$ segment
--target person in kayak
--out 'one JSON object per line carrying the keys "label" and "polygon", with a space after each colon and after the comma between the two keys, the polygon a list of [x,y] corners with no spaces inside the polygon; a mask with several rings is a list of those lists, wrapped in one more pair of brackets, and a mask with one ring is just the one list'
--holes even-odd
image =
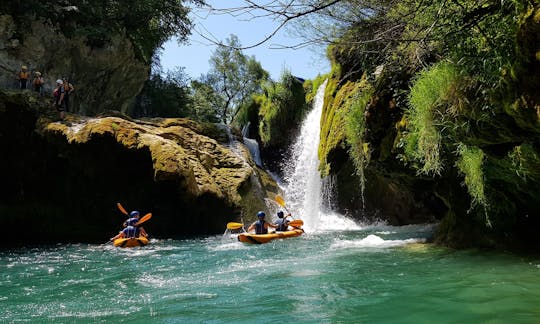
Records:
{"label": "person in kayak", "polygon": [[276,231],[287,231],[288,229],[289,222],[287,219],[287,217],[291,216],[290,212],[285,218],[283,211],[280,211],[277,213],[278,219],[275,224],[277,227],[276,226]]}
{"label": "person in kayak", "polygon": [[143,228],[141,227],[133,226],[129,225],[126,227],[115,236],[109,240],[113,241],[120,238],[136,238],[140,236],[144,236],[147,237],[147,234]]}
{"label": "person in kayak", "polygon": [[111,238],[111,242],[119,238],[125,238],[123,237],[129,238],[143,236],[147,237],[148,235],[142,226],[140,227],[136,225],[140,217],[140,213],[137,211],[132,211],[130,214],[130,218],[123,223],[125,228],[121,231],[115,237]]}
{"label": "person in kayak", "polygon": [[134,226],[139,220],[140,219],[140,215],[139,211],[133,211],[129,214],[130,216],[123,224],[124,227],[130,226]]}
{"label": "person in kayak", "polygon": [[255,234],[267,234],[268,232],[268,227],[277,228],[277,226],[273,224],[266,222],[264,218],[265,218],[265,214],[262,210],[257,213],[258,220],[251,224],[248,229],[248,232],[255,230]]}

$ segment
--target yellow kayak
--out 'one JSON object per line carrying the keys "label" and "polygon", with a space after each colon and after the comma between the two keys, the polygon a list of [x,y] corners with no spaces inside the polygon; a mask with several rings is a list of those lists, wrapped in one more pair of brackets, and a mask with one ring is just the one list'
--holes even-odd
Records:
{"label": "yellow kayak", "polygon": [[242,233],[238,235],[238,240],[241,242],[255,244],[262,244],[267,243],[275,239],[280,239],[300,236],[305,232],[301,229],[293,229],[295,230],[281,232],[277,232],[265,234],[256,234]]}
{"label": "yellow kayak", "polygon": [[140,236],[136,238],[135,237],[131,238],[119,238],[113,241],[114,246],[119,247],[133,247],[144,246],[148,244],[149,242],[148,238],[147,238],[143,236]]}

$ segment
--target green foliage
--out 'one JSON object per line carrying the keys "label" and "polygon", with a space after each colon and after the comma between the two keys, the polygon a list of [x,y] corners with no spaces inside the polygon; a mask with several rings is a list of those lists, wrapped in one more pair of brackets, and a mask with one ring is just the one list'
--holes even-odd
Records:
{"label": "green foliage", "polygon": [[508,156],[511,162],[513,170],[518,177],[524,181],[531,181],[538,182],[540,179],[540,158],[538,153],[534,147],[531,143],[525,143],[515,147],[509,152]]}
{"label": "green foliage", "polygon": [[154,74],[146,81],[142,91],[137,98],[135,106],[131,114],[135,117],[187,117],[191,115],[188,105],[189,103],[189,89],[187,85],[187,78],[182,68],[170,73],[164,78],[159,74]]}
{"label": "green foliage", "polygon": [[313,100],[319,88],[324,82],[328,77],[328,75],[319,75],[313,80],[306,80],[304,83],[304,87],[306,94],[306,102],[310,104]]}
{"label": "green foliage", "polygon": [[[264,94],[254,94],[248,102],[244,103],[238,110],[238,112],[232,124],[240,128],[249,123],[251,125],[258,125],[258,116],[261,105],[265,98]],[[247,136],[251,138],[253,136]]]}
{"label": "green foliage", "polygon": [[260,97],[259,126],[259,135],[264,146],[276,145],[284,139],[283,131],[299,124],[307,108],[305,100],[305,94],[302,83],[288,71],[283,71],[281,77],[280,82],[267,82],[264,87],[264,96]]}
{"label": "green foliage", "polygon": [[199,80],[211,87],[220,98],[221,105],[215,102],[214,106],[219,107],[217,111],[223,123],[228,123],[233,120],[238,110],[252,95],[260,92],[262,83],[269,79],[269,75],[255,59],[253,56],[249,57],[244,54],[239,49],[241,45],[237,36],[233,35],[214,51],[210,59],[210,71]]}
{"label": "green foliage", "polygon": [[192,115],[195,120],[205,121],[214,123],[218,123],[220,119],[218,114],[219,108],[222,103],[222,98],[208,85],[199,81],[193,80],[191,83],[191,107]]}
{"label": "green foliage", "polygon": [[448,63],[440,63],[427,70],[422,71],[416,79],[409,95],[409,102],[410,106],[406,113],[408,127],[408,131],[404,137],[405,145],[405,154],[408,160],[419,162],[418,172],[426,174],[440,174],[443,168],[443,163],[440,157],[442,148],[442,142],[443,138],[442,133],[446,110],[444,109],[445,101],[453,94],[458,75],[457,71],[454,66]]}
{"label": "green foliage", "polygon": [[487,210],[489,206],[485,191],[485,179],[483,170],[484,154],[482,150],[476,147],[470,147],[463,144],[460,144],[457,151],[459,158],[456,163],[457,168],[464,176],[464,183],[467,188],[468,192],[472,199],[472,207],[478,204],[482,206],[486,212],[486,222],[489,226],[490,222],[487,216]]}
{"label": "green foliage", "polygon": [[4,1],[0,6],[0,12],[14,15],[16,20],[21,22],[22,29],[35,17],[41,17],[50,22],[54,26],[58,26],[63,33],[68,37],[79,35],[86,37],[88,45],[96,47],[102,47],[106,45],[112,34],[125,34],[133,43],[136,56],[144,62],[150,63],[152,57],[160,46],[173,35],[180,41],[185,41],[191,30],[192,24],[188,16],[189,10],[183,3],[203,4],[201,0],[114,0],[110,1],[96,0],[74,0],[64,4],[57,1],[39,0],[28,0],[24,1]]}

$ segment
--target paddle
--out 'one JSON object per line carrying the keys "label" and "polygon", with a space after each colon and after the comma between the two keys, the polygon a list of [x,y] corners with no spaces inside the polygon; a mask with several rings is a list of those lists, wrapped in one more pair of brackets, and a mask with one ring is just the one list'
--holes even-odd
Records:
{"label": "paddle", "polygon": [[128,216],[130,215],[128,213],[120,203],[117,203],[117,206],[120,211],[124,214]]}
{"label": "paddle", "polygon": [[291,221],[290,221],[288,225],[292,226],[293,227],[300,227],[304,225],[304,222],[301,220],[293,220]]}
{"label": "paddle", "polygon": [[149,213],[147,214],[140,219],[134,226],[138,226],[150,219],[153,216],[151,215],[153,214]]}
{"label": "paddle", "polygon": [[[294,218],[288,209],[286,208],[284,199],[279,195],[276,195],[275,200],[276,202],[288,212],[290,216]],[[302,220],[298,220],[292,219],[294,220],[290,221],[288,225],[298,228],[304,225],[304,223]]]}
{"label": "paddle", "polygon": [[245,224],[234,222],[230,222],[228,223],[227,224],[227,229],[232,229],[234,230],[242,228],[244,225]]}
{"label": "paddle", "polygon": [[284,200],[280,195],[276,195],[275,197],[275,201],[282,207],[285,208],[288,213],[290,213],[285,205],[285,201]]}
{"label": "paddle", "polygon": [[290,212],[287,208],[284,200],[280,195],[276,195],[275,197],[275,201],[282,207],[286,210],[289,215],[287,216],[291,216],[294,220],[294,218]]}

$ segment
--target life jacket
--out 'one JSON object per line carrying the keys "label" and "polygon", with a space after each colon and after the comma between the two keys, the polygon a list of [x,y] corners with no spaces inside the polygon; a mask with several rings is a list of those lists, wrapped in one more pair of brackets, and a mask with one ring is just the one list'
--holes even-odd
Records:
{"label": "life jacket", "polygon": [[255,225],[255,230],[256,234],[267,234],[268,232],[264,225],[265,225],[265,220],[258,220]]}
{"label": "life jacket", "polygon": [[140,230],[136,227],[132,226],[127,226],[123,231],[125,235],[125,237],[129,238],[138,237],[139,231]]}
{"label": "life jacket", "polygon": [[29,72],[25,72],[21,71],[19,73],[19,79],[23,80],[27,80],[29,77],[30,73]]}
{"label": "life jacket", "polygon": [[288,230],[288,226],[286,220],[284,219],[278,219],[276,223],[279,226],[276,229],[276,231],[286,231]]}
{"label": "life jacket", "polygon": [[133,226],[140,220],[137,218],[134,217],[130,218],[125,221],[125,225],[128,226]]}

